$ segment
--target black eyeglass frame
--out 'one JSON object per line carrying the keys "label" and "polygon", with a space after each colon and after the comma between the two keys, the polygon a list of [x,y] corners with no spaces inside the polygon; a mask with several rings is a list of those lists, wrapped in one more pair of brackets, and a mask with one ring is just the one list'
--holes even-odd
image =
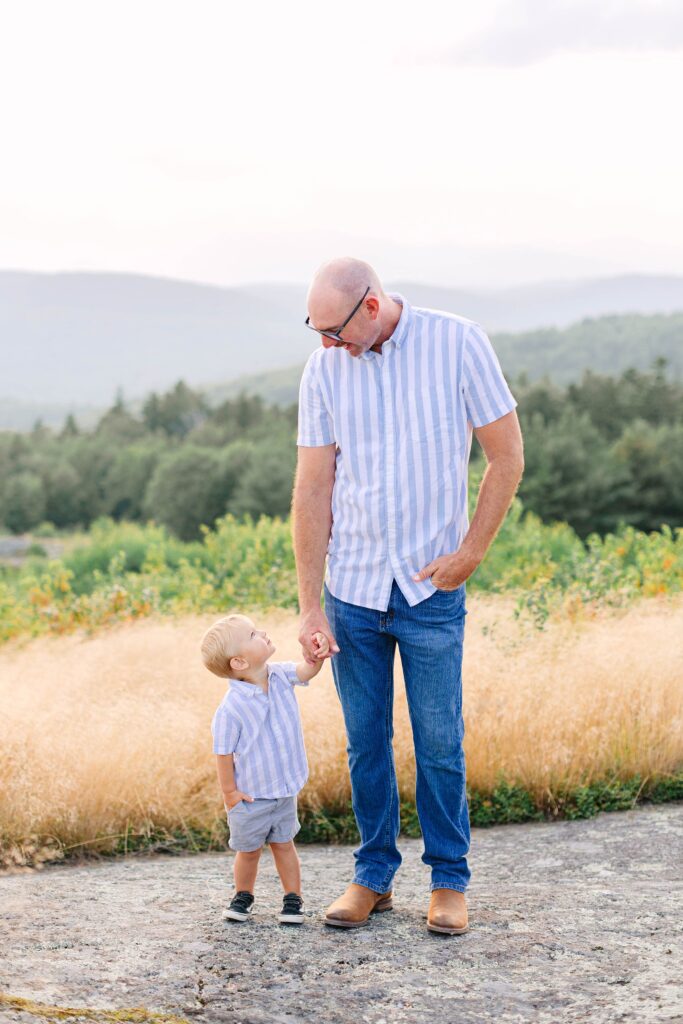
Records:
{"label": "black eyeglass frame", "polygon": [[322,330],[317,328],[310,323],[310,316],[306,318],[305,325],[320,334],[338,343],[343,343],[344,341],[341,336],[341,333],[361,307],[368,293],[371,289],[371,286],[367,286],[365,292],[348,317],[336,331]]}

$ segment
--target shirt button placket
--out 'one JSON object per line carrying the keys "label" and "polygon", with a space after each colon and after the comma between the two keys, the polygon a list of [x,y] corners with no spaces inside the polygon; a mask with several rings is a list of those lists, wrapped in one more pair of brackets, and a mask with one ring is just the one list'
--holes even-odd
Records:
{"label": "shirt button placket", "polygon": [[387,345],[381,358],[381,367],[385,425],[385,485],[387,520],[387,541],[389,564],[393,568],[394,561],[394,554],[396,550],[396,521],[395,516],[396,506],[395,483],[395,425],[393,401],[394,397],[391,385],[390,368],[390,362],[394,355],[393,345]]}

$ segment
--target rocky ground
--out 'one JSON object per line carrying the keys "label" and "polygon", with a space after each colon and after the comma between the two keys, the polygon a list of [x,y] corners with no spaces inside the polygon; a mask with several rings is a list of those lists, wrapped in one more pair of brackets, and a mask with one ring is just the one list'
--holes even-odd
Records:
{"label": "rocky ground", "polygon": [[269,854],[264,855],[254,919],[243,926],[221,918],[230,890],[231,855],[139,858],[0,877],[0,989],[5,995],[0,1014],[21,1024],[55,1013],[36,1004],[82,1008],[82,1020],[132,1020],[132,1013],[106,1014],[107,1009],[144,1007],[149,1011],[191,1020],[255,1024],[297,1024],[303,1022],[390,1024],[497,1022],[683,1022],[683,883],[683,804],[668,804],[581,821],[499,827],[472,832],[471,930],[464,936],[440,936],[427,932],[428,873],[421,861],[421,841],[403,840],[404,861],[395,885],[395,911],[374,917],[369,927],[352,931],[327,928],[320,919],[325,906],[341,892],[352,875],[351,847],[300,846],[308,916],[302,928],[278,926],[279,886]]}

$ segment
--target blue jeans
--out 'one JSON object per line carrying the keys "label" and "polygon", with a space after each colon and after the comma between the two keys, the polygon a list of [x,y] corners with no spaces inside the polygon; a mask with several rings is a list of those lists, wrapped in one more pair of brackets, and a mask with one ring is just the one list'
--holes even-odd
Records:
{"label": "blue jeans", "polygon": [[411,608],[394,580],[386,613],[341,601],[324,586],[325,610],[340,651],[332,659],[333,678],[342,706],[347,736],[347,750],[352,792],[352,803],[362,845],[354,851],[355,869],[353,881],[378,892],[388,892],[402,859],[397,844],[399,833],[399,799],[392,745],[393,730],[394,658],[397,643],[402,664],[416,758],[416,805],[424,842],[423,862],[431,867],[431,889],[448,888],[464,892],[471,877],[466,858],[470,842],[463,736],[461,671],[465,618],[465,583],[453,591],[438,591]]}

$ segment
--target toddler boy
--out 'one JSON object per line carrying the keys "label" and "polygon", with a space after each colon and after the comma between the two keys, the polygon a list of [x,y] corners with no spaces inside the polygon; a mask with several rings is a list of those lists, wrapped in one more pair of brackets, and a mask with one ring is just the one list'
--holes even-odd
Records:
{"label": "toddler boy", "polygon": [[[235,894],[224,916],[235,921],[247,921],[253,910],[257,870],[264,843],[269,844],[284,891],[283,907],[277,920],[284,924],[301,924],[304,920],[299,858],[293,840],[301,827],[297,817],[297,795],[309,776],[298,704],[294,691],[295,685],[306,685],[322,668],[323,659],[312,665],[305,662],[268,662],[276,649],[266,631],[257,628],[249,617],[234,613],[215,622],[202,637],[201,650],[205,666],[216,675],[230,680],[230,686],[212,720],[213,748],[230,831],[229,845],[236,853],[234,864]],[[326,636],[315,634],[316,654],[325,655],[330,650]]]}

